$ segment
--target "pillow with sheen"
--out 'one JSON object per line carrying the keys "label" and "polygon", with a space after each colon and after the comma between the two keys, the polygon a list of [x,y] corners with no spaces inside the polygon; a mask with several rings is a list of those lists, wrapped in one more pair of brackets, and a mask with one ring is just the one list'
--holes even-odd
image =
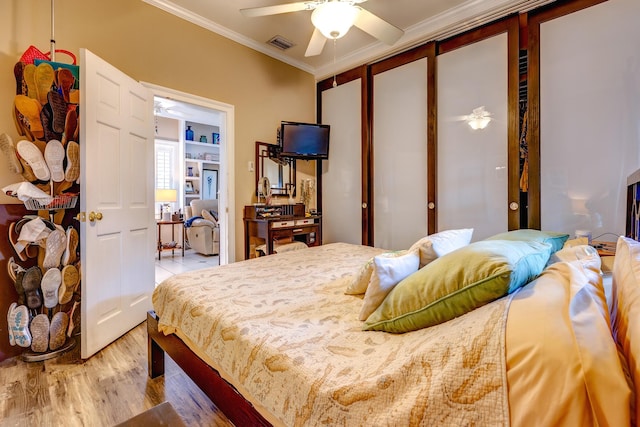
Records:
{"label": "pillow with sheen", "polygon": [[620,235],[617,241],[616,254],[614,259],[612,279],[612,303],[610,307],[613,334],[628,364],[630,375],[635,388],[635,401],[636,419],[640,418],[640,242]]}
{"label": "pillow with sheen", "polygon": [[542,231],[534,229],[519,229],[497,234],[484,240],[505,240],[528,241],[533,241],[551,244],[551,254],[563,248],[564,243],[568,240],[569,235],[565,233]]}
{"label": "pillow with sheen", "polygon": [[406,278],[396,285],[377,309],[367,319],[363,329],[400,333],[416,330],[448,321],[510,293],[537,277],[542,271],[549,258],[551,248],[549,244],[531,241],[492,240],[475,242],[441,257]]}

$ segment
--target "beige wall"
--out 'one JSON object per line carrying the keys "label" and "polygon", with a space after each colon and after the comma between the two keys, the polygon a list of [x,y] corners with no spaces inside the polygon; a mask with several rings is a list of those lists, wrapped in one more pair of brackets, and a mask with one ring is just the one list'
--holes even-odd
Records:
{"label": "beige wall", "polygon": [[[277,128],[281,120],[315,122],[315,82],[313,76],[162,11],[139,0],[55,0],[55,30],[56,48],[69,50],[78,55],[80,48],[87,48],[135,79],[235,105],[236,235],[236,259],[243,259],[242,206],[253,201],[255,176],[246,168],[247,162],[254,159],[254,144],[256,140],[274,142]],[[0,133],[6,133],[16,140],[18,136],[12,117],[13,99],[15,92],[14,65],[27,47],[32,44],[44,51],[49,49],[50,30],[50,2],[42,0],[0,0]],[[0,187],[18,181],[21,177],[8,173],[6,159],[0,158]],[[11,203],[15,200],[0,194],[0,203]]]}

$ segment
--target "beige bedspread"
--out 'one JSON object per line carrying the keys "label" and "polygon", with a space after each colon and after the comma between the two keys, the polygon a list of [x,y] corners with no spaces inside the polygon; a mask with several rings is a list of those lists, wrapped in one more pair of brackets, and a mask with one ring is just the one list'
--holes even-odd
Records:
{"label": "beige bedspread", "polygon": [[442,325],[400,335],[361,331],[362,323],[357,320],[362,302],[358,297],[344,295],[346,277],[355,273],[366,260],[383,251],[370,247],[337,243],[179,275],[164,281],[154,292],[153,305],[160,318],[160,329],[167,334],[176,332],[214,363],[216,368],[250,400],[265,412],[268,419],[288,426],[301,425],[368,425],[509,425],[504,343],[507,300],[502,299]]}

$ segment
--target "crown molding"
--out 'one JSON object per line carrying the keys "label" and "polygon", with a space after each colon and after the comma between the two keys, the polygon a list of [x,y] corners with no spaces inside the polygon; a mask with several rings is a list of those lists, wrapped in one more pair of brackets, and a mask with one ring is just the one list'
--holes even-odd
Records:
{"label": "crown molding", "polygon": [[337,73],[368,63],[382,59],[432,40],[444,39],[495,20],[513,13],[522,13],[556,0],[471,0],[418,23],[408,28],[403,36],[391,49],[381,42],[374,42],[356,51],[341,56],[333,63],[318,67],[313,67],[303,62],[295,60],[277,51],[262,43],[257,42],[251,39],[177,5],[169,0],[142,0],[146,3],[161,9],[171,14],[280,61],[314,75],[317,80],[321,80]]}
{"label": "crown molding", "polygon": [[302,62],[293,59],[273,50],[264,44],[255,41],[243,35],[233,31],[221,25],[179,6],[168,0],[142,0],[142,1],[165,11],[171,14],[215,33],[278,60],[300,69],[314,75],[314,68]]}
{"label": "crown molding", "polygon": [[321,80],[340,72],[348,70],[360,65],[377,61],[433,40],[441,40],[490,22],[513,13],[525,12],[549,3],[556,0],[472,0],[420,22],[408,28],[403,36],[392,49],[380,42],[374,42],[357,51],[344,55],[337,59],[335,64],[329,64],[316,68],[314,74],[317,80]]}

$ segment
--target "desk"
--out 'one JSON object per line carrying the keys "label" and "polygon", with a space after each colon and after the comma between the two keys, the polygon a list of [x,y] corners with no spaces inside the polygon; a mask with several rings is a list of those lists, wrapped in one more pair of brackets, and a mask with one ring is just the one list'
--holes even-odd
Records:
{"label": "desk", "polygon": [[304,243],[308,246],[317,246],[321,245],[321,215],[313,215],[308,217],[303,215],[282,215],[263,218],[257,217],[251,214],[251,206],[245,207],[244,227],[245,249],[245,259],[252,258],[251,243],[251,238],[257,238],[264,239],[266,247],[265,255],[273,254],[273,245],[275,241],[299,241]]}
{"label": "desk", "polygon": [[[158,240],[157,244],[158,254],[158,259],[161,260],[161,254],[163,250],[171,250],[173,256],[175,249],[182,249],[182,255],[184,258],[185,234],[184,220],[178,220],[176,221],[157,221],[158,233]],[[171,243],[177,243],[173,246],[163,246],[162,239],[162,225],[171,225]],[[181,235],[181,243],[176,242],[175,235],[175,225],[180,223]]]}

